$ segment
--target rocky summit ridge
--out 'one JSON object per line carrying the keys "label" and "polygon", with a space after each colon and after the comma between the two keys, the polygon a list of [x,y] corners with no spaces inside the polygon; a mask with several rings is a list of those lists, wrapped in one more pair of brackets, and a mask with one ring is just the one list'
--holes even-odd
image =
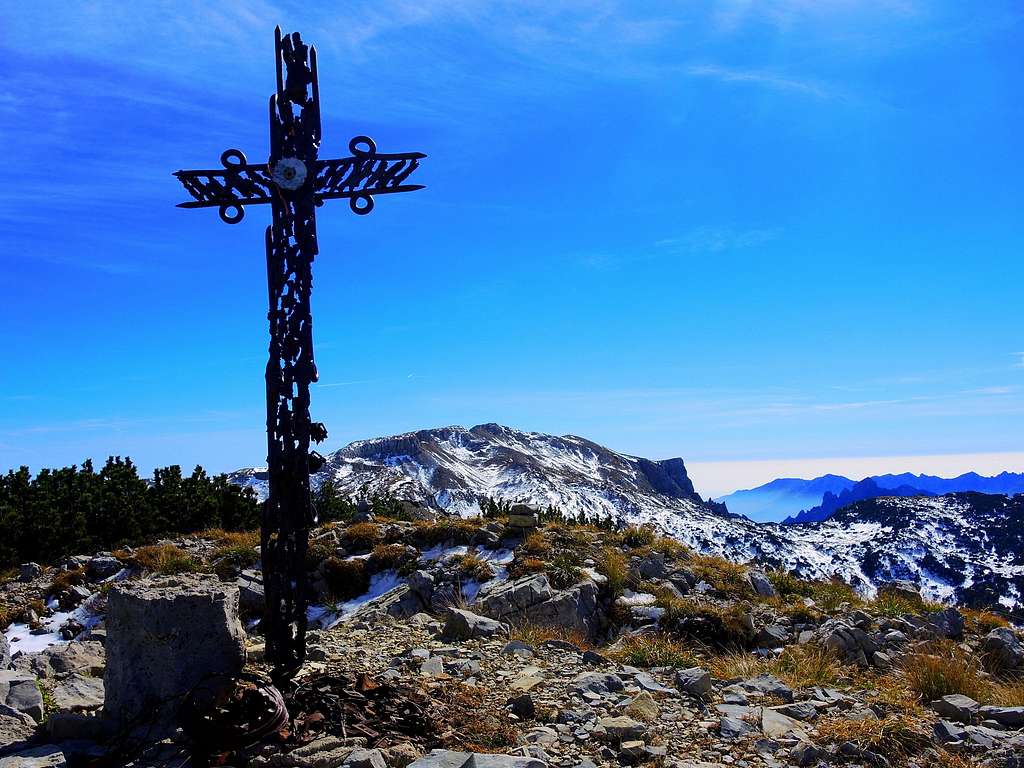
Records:
{"label": "rocky summit ridge", "polygon": [[[188,729],[154,737],[144,711],[130,732],[107,711],[129,679],[141,688],[181,674],[180,659],[217,669],[206,647],[212,627],[227,631],[233,664],[242,661],[246,675],[224,693],[222,717],[252,717],[249,708],[231,709],[266,676],[259,622],[263,591],[256,534],[213,531],[108,553],[75,556],[53,566],[28,563],[0,586],[0,604],[9,623],[0,642],[0,768],[33,768],[93,765],[157,768],[201,758],[210,764],[260,768],[715,768],[782,768],[792,766],[1019,768],[1024,748],[1024,634],[1000,615],[928,602],[909,582],[886,582],[870,600],[838,581],[810,581],[755,563],[744,565],[696,552],[643,526],[611,530],[533,515],[522,508],[474,519],[450,518],[419,509],[403,520],[358,514],[314,529],[306,565],[311,603],[307,661],[280,693],[288,716],[254,740],[238,742],[226,728],[199,745]],[[215,597],[201,626],[183,626],[166,608],[179,589]],[[180,660],[165,664],[160,647]],[[177,701],[169,688],[162,703]],[[145,680],[137,661],[145,656]]]}
{"label": "rocky summit ridge", "polygon": [[[908,579],[917,583],[928,598],[981,605],[997,603],[1014,610],[1024,598],[1024,547],[1006,531],[1024,529],[1024,497],[963,493],[932,497],[880,498],[859,502],[834,519],[788,526],[753,521],[729,513],[725,505],[702,499],[693,487],[682,459],[651,460],[619,453],[580,437],[526,432],[493,423],[468,428],[453,426],[355,442],[329,455],[326,464],[313,478],[315,486],[331,480],[340,494],[354,498],[380,494],[408,500],[445,514],[466,517],[480,514],[483,498],[556,507],[565,517],[610,518],[618,525],[651,525],[696,550],[740,562],[757,559],[811,578],[839,577],[868,594],[889,579]],[[266,495],[266,471],[247,469],[232,473],[231,480]]]}

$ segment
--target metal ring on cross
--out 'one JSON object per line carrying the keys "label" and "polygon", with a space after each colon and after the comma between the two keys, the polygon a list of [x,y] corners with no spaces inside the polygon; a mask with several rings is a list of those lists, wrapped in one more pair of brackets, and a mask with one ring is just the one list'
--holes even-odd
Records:
{"label": "metal ring on cross", "polygon": [[349,199],[350,208],[355,214],[364,215],[370,213],[374,206],[374,200],[370,194],[360,194],[354,196]]}
{"label": "metal ring on cross", "polygon": [[235,204],[225,205],[220,206],[219,211],[220,218],[226,223],[231,224],[235,224],[241,221],[244,217],[244,209],[241,205]]}
{"label": "metal ring on cross", "polygon": [[222,164],[225,169],[232,169],[247,165],[247,160],[244,154],[240,150],[232,148],[224,151],[220,158]]}
{"label": "metal ring on cross", "polygon": [[376,147],[375,142],[369,137],[362,134],[351,139],[349,143],[349,149],[354,155],[361,156],[371,156],[376,154]]}

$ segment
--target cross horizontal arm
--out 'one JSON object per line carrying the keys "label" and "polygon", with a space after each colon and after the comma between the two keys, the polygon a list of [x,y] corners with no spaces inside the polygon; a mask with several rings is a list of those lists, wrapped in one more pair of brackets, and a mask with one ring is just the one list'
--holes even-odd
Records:
{"label": "cross horizontal arm", "polygon": [[[366,137],[358,137],[349,142],[354,155],[346,158],[314,161],[308,175],[312,177],[314,199],[319,205],[324,199],[347,198],[353,211],[359,214],[368,213],[373,207],[373,195],[420,190],[424,185],[404,184],[405,180],[417,169],[424,154],[418,152],[385,154],[376,152],[374,143]],[[223,169],[201,170],[180,170],[173,174],[194,199],[178,204],[183,208],[219,207],[222,220],[236,224],[244,215],[243,206],[269,203],[282,193],[275,181],[272,169],[266,164],[248,164],[242,152],[231,149],[221,155]]]}

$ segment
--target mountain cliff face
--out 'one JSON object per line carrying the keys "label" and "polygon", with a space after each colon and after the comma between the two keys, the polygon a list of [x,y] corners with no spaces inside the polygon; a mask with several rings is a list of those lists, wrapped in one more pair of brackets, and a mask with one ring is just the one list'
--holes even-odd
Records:
{"label": "mountain cliff face", "polygon": [[[928,598],[973,602],[1001,601],[1009,608],[1024,600],[1024,552],[1014,530],[1022,530],[1024,498],[967,493],[937,497],[875,498],[843,508],[824,521],[795,525],[762,524],[728,512],[724,505],[701,500],[688,476],[682,459],[652,460],[620,454],[581,437],[524,432],[493,423],[470,428],[448,427],[355,442],[330,455],[325,466],[312,478],[315,484],[331,478],[346,495],[386,493],[465,517],[479,514],[481,497],[559,507],[566,515],[609,516],[624,524],[652,524],[697,550],[717,554],[739,562],[757,560],[766,566],[787,568],[812,579],[839,576],[869,594],[882,582],[901,577],[917,581]],[[266,494],[266,471],[252,469],[236,471],[231,480]]]}
{"label": "mountain cliff face", "polygon": [[819,505],[803,511],[792,517],[788,517],[783,521],[785,525],[822,521],[827,519],[838,510],[856,502],[883,496],[894,497],[931,496],[936,494],[905,485],[883,489],[875,479],[869,477],[836,494],[826,490]]}

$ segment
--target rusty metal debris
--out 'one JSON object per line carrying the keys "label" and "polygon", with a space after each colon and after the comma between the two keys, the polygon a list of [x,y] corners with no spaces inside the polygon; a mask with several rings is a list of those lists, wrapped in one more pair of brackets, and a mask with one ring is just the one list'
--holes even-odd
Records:
{"label": "rusty metal debris", "polygon": [[180,723],[190,743],[193,757],[200,763],[217,765],[234,753],[272,737],[282,741],[288,734],[289,715],[281,692],[267,681],[256,675],[244,674],[237,677],[220,676],[209,678],[194,688],[182,702],[179,712]]}
{"label": "rusty metal debris", "polygon": [[267,408],[269,498],[264,506],[261,547],[266,603],[264,622],[267,658],[274,666],[275,681],[291,678],[305,659],[306,599],[305,561],[309,529],[316,520],[310,504],[309,474],[323,465],[323,456],[309,448],[311,439],[319,443],[328,436],[324,425],[309,418],[310,385],[319,379],[313,355],[311,302],[312,263],[318,252],[315,209],[327,199],[344,197],[357,215],[371,212],[375,195],[412,191],[423,187],[405,183],[424,157],[423,153],[380,154],[371,138],[359,135],[350,141],[351,158],[318,160],[321,130],[316,51],[294,33],[283,36],[279,27],[275,32],[277,90],[270,100],[270,155],[266,164],[250,164],[241,150],[229,149],[221,155],[222,170],[182,170],[174,174],[193,199],[180,207],[216,207],[225,223],[241,222],[246,205],[271,204],[272,224],[266,231],[270,334],[270,353],[265,375]]}
{"label": "rusty metal debris", "polygon": [[364,737],[370,747],[383,747],[400,743],[431,744],[436,735],[436,725],[429,711],[430,701],[425,695],[413,689],[387,682],[378,683],[365,674],[340,674],[323,676],[301,682],[285,699],[292,716],[291,741],[303,744],[325,735],[334,735],[341,738]]}

